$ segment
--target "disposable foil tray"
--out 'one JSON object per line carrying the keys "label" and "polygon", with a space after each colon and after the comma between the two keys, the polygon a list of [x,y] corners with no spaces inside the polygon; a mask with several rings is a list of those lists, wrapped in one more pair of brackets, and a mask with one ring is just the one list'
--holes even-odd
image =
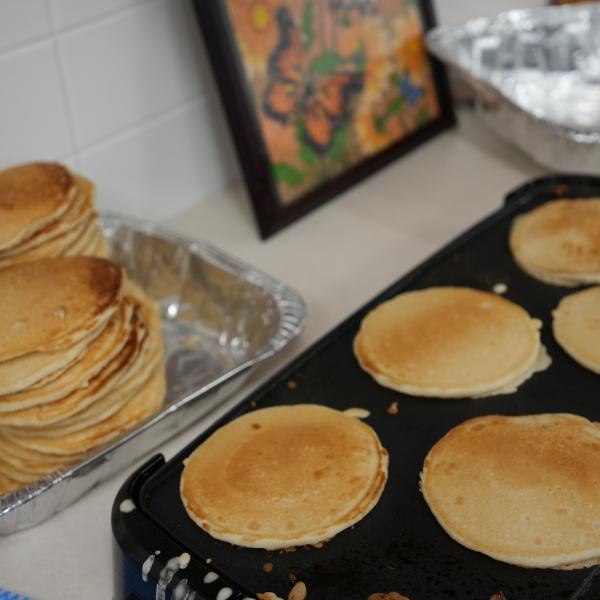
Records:
{"label": "disposable foil tray", "polygon": [[64,508],[100,481],[132,462],[217,406],[240,387],[253,366],[278,352],[301,331],[306,317],[305,303],[297,293],[279,281],[246,265],[211,246],[176,235],[148,223],[105,212],[101,217],[102,228],[109,242],[111,257],[124,266],[129,276],[158,301],[161,313],[167,376],[167,388],[164,409],[119,439],[70,468],[58,471],[41,479],[29,486],[0,497],[0,534],[8,534],[37,524]]}
{"label": "disposable foil tray", "polygon": [[508,11],[495,17],[475,19],[457,27],[437,27],[427,34],[427,45],[432,53],[459,72],[474,93],[474,110],[494,131],[529,154],[537,162],[556,170],[596,173],[600,172],[600,4],[575,5]]}

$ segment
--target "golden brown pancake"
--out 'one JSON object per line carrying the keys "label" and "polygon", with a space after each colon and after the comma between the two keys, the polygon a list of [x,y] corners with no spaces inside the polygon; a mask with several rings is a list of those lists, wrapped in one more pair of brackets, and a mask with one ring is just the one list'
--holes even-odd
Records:
{"label": "golden brown pancake", "polygon": [[0,495],[2,495],[23,487],[22,484],[0,473]]}
{"label": "golden brown pancake", "polygon": [[583,366],[595,372],[600,374],[600,285],[564,297],[553,312],[553,330],[555,338],[564,350],[575,360]]}
{"label": "golden brown pancake", "polygon": [[569,414],[542,414],[518,417],[487,416],[471,419],[454,428],[435,444],[425,459],[421,480],[421,488],[426,501],[438,521],[450,536],[463,545],[502,561],[526,567],[549,568],[571,568],[600,562],[600,426],[582,417]]}
{"label": "golden brown pancake", "polygon": [[471,397],[511,392],[534,372],[548,366],[549,360],[540,341],[540,321],[533,319],[519,306],[495,294],[469,288],[439,287],[403,293],[377,307],[363,319],[360,330],[354,341],[354,352],[361,367],[382,385],[411,395],[443,397]]}
{"label": "golden brown pancake", "polygon": [[5,250],[18,244],[60,217],[67,210],[75,192],[73,179],[66,168],[56,163],[31,163],[0,171],[0,250]]}
{"label": "golden brown pancake", "polygon": [[88,386],[91,379],[99,373],[123,348],[128,339],[131,326],[133,307],[130,302],[124,302],[120,308],[110,320],[99,336],[88,345],[81,359],[61,370],[59,376],[38,387],[30,387],[20,392],[10,394],[0,395],[0,425],[2,421],[2,413],[10,413],[12,417],[18,415],[33,414],[25,412],[30,408],[49,403],[67,396],[76,390]]}
{"label": "golden brown pancake", "polygon": [[87,348],[100,334],[105,325],[101,324],[85,338],[67,348],[48,352],[32,352],[16,358],[0,362],[0,395],[23,392],[31,385],[35,384],[41,378],[45,378],[57,371],[62,371],[66,367],[73,365],[84,355]]}
{"label": "golden brown pancake", "polygon": [[165,391],[165,379],[161,369],[156,369],[150,378],[126,405],[110,417],[90,427],[59,438],[39,436],[19,435],[3,432],[4,436],[14,443],[26,449],[32,449],[44,454],[61,455],[67,456],[81,454],[115,439],[139,423],[158,411],[163,402]]}
{"label": "golden brown pancake", "polygon": [[510,234],[510,247],[515,260],[523,270],[536,278],[549,283],[566,286],[574,286],[584,283],[600,283],[600,198],[588,199],[565,199],[550,201],[515,219]]}
{"label": "golden brown pancake", "polygon": [[0,269],[0,289],[4,290],[0,298],[0,338],[3,342],[0,351],[0,361],[5,361],[34,352],[49,352],[69,347],[81,340],[102,324],[108,321],[120,303],[123,280],[122,267],[104,259],[87,257],[70,257],[68,258],[46,259],[12,267]]}
{"label": "golden brown pancake", "polygon": [[[40,380],[44,383],[15,394],[0,396],[0,408],[5,401],[8,405],[27,404],[15,410],[0,410],[0,493],[33,483],[42,476],[63,468],[68,468],[102,446],[118,438],[159,411],[163,403],[166,386],[160,315],[156,303],[134,284],[121,277],[114,306],[106,321],[97,321],[96,329],[70,346],[52,351],[60,354],[83,345],[83,354],[61,369],[57,377],[46,375]],[[0,362],[0,376],[3,366],[15,363],[29,364],[34,356],[52,353],[31,352]],[[78,338],[69,325],[65,332],[59,330],[56,340],[68,335],[71,341]],[[63,318],[80,307],[66,304],[60,312]],[[105,294],[100,294],[95,309],[88,312],[91,317],[99,306],[106,306]],[[78,326],[89,325],[88,320],[81,318]],[[77,265],[89,259],[73,259]],[[90,259],[102,265],[108,261]],[[79,272],[85,276],[89,272],[84,269]],[[17,340],[14,345],[23,344],[23,340]],[[98,336],[91,341],[92,333]]]}
{"label": "golden brown pancake", "polygon": [[98,221],[95,214],[88,222],[84,231],[82,231],[80,236],[64,249],[64,254],[69,256],[82,255],[90,255],[90,249],[96,244],[96,238],[99,233]]}
{"label": "golden brown pancake", "polygon": [[[129,333],[128,339],[117,355],[100,367],[100,371],[87,381],[86,384],[55,400],[27,408],[9,412],[0,413],[0,427],[7,431],[11,431],[15,426],[19,428],[30,429],[37,432],[54,424],[59,424],[71,416],[79,413],[108,394],[125,379],[129,377],[134,362],[138,362],[142,355],[141,350],[145,332],[142,332],[139,324],[135,323]],[[86,362],[84,357],[79,363]],[[72,368],[76,369],[78,364]]]}
{"label": "golden brown pancake", "polygon": [[32,235],[15,246],[0,252],[0,265],[4,264],[3,259],[17,256],[44,245],[78,226],[93,213],[93,183],[79,176],[73,175],[76,185],[76,194],[65,213],[45,227],[37,231]]}
{"label": "golden brown pancake", "polygon": [[51,239],[47,242],[22,253],[11,256],[2,257],[0,264],[1,267],[12,266],[47,258],[55,258],[70,255],[76,255],[76,253],[69,252],[68,249],[71,246],[87,232],[91,231],[95,222],[95,214],[91,214],[68,230]]}
{"label": "golden brown pancake", "polygon": [[335,410],[319,405],[297,405],[266,408],[243,415],[216,431],[186,459],[180,489],[182,501],[191,519],[213,537],[240,546],[274,549],[321,542],[328,539],[362,519],[377,503],[386,483],[388,456],[373,429],[361,421]]}

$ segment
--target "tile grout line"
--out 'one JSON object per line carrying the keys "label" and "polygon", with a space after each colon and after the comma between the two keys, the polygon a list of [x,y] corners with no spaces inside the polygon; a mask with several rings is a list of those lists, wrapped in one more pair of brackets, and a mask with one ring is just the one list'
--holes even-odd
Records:
{"label": "tile grout line", "polygon": [[58,34],[69,34],[76,33],[80,30],[84,30],[90,27],[115,18],[120,15],[131,11],[143,5],[149,5],[153,3],[158,3],[166,0],[134,0],[132,4],[126,7],[113,9],[108,12],[82,21],[78,23],[61,28],[59,28],[54,12],[51,5],[51,0],[45,0],[46,8],[51,18],[52,32],[23,41],[12,43],[0,50],[0,60],[5,54],[18,53],[21,51],[27,51],[52,40]]}
{"label": "tile grout line", "polygon": [[190,98],[186,99],[168,108],[148,116],[132,124],[117,131],[92,141],[86,144],[81,145],[79,152],[85,152],[102,148],[109,144],[132,136],[152,126],[167,120],[188,108],[198,105],[203,102],[209,102],[213,99],[214,93],[207,94],[198,94]]}
{"label": "tile grout line", "polygon": [[73,107],[67,83],[67,79],[63,57],[59,42],[59,33],[55,14],[50,0],[46,0],[46,5],[49,15],[53,34],[52,39],[54,53],[58,64],[59,72],[60,85],[63,95],[68,118],[69,128],[69,136],[73,150],[73,153],[79,163],[81,160],[79,149],[78,138],[75,123]]}

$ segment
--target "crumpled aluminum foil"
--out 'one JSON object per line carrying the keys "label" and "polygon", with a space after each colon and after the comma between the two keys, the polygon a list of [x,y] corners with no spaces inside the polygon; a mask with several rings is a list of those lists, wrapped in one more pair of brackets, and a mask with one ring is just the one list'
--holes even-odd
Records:
{"label": "crumpled aluminum foil", "polygon": [[427,34],[427,46],[435,56],[457,70],[475,92],[474,109],[494,131],[526,152],[539,163],[557,170],[596,173],[600,172],[600,5],[596,4],[573,5],[509,11],[495,17],[475,19],[457,27],[436,27]]}
{"label": "crumpled aluminum foil", "polygon": [[101,227],[109,241],[111,257],[125,267],[129,276],[158,301],[161,310],[167,377],[167,393],[162,411],[121,438],[68,469],[56,472],[27,487],[0,497],[0,534],[7,534],[36,525],[64,508],[103,479],[134,462],[138,458],[207,413],[241,387],[252,367],[278,352],[301,332],[306,318],[306,307],[300,295],[281,282],[244,264],[209,245],[172,234],[152,224],[112,214],[101,214]]}

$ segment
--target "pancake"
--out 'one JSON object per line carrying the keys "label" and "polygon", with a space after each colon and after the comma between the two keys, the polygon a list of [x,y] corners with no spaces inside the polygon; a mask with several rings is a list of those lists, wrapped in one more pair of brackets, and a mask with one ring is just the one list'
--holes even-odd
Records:
{"label": "pancake", "polygon": [[67,348],[82,340],[100,326],[108,321],[120,303],[123,281],[123,271],[120,266],[104,259],[85,257],[71,257],[67,258],[45,259],[21,265],[0,269],[0,289],[4,291],[0,298],[0,338],[2,342],[0,349],[0,361],[10,360],[34,352],[48,352]]}
{"label": "pancake", "polygon": [[89,451],[115,439],[158,411],[162,405],[166,387],[163,369],[155,369],[150,378],[126,405],[110,417],[90,427],[62,437],[27,436],[17,435],[3,431],[3,436],[13,443],[27,449],[32,449],[40,453],[65,456],[78,455]]}
{"label": "pancake", "polygon": [[581,284],[600,283],[600,197],[589,199],[565,199],[550,201],[515,219],[511,230],[509,243],[514,259],[522,269],[532,276],[548,283],[566,286],[575,286]]}
{"label": "pancake", "polygon": [[90,343],[97,338],[104,328],[103,323],[86,338],[67,348],[50,352],[33,352],[17,358],[0,362],[0,395],[23,392],[31,385],[43,378],[51,375],[58,370],[62,372],[65,367],[70,367],[82,357]]}
{"label": "pancake", "polygon": [[101,371],[123,348],[129,337],[133,307],[130,303],[123,303],[121,308],[111,319],[99,336],[88,345],[81,359],[59,371],[59,376],[39,386],[11,394],[0,395],[0,426],[3,422],[3,413],[10,413],[11,418],[18,414],[25,415],[27,409],[52,402],[64,397],[81,388],[88,386],[91,379]]}
{"label": "pancake", "polygon": [[55,258],[68,255],[75,255],[75,253],[68,252],[68,248],[93,226],[95,215],[91,214],[67,231],[51,239],[46,243],[43,244],[23,253],[10,256],[3,257],[0,263],[1,267],[12,266],[47,258]]}
{"label": "pancake", "polygon": [[[0,395],[0,493],[27,485],[56,470],[68,468],[86,458],[89,453],[118,438],[159,411],[164,401],[166,383],[160,315],[156,303],[137,286],[124,278],[118,267],[118,293],[111,304],[107,322],[96,320],[96,328],[70,346],[49,352],[31,352],[0,362],[0,377],[4,366],[9,374],[14,364],[27,365],[45,355],[62,355],[83,348],[80,355],[61,369],[57,377],[41,373],[43,385],[34,385],[17,393]],[[79,306],[61,305],[60,315],[62,320],[72,311],[80,324],[89,325],[89,317],[97,316],[98,307],[106,306],[105,294],[100,292],[96,297],[96,305],[86,314]],[[66,334],[71,341],[77,338],[70,325],[62,331],[50,330],[49,340],[62,341]],[[105,264],[103,259],[64,259],[67,266],[73,260],[76,268],[82,263]],[[47,270],[56,276],[55,262],[49,261]],[[16,339],[13,346],[22,347],[24,341]],[[103,281],[95,283],[103,291]]]}
{"label": "pancake", "polygon": [[33,453],[11,443],[0,435],[0,446],[2,449],[2,458],[5,463],[24,472],[37,475],[39,477],[47,474],[66,466],[72,461],[72,457],[38,454]]}
{"label": "pancake", "polygon": [[56,400],[27,408],[9,412],[0,413],[0,425],[4,430],[9,431],[15,426],[37,431],[54,423],[61,422],[69,417],[82,411],[90,405],[106,395],[126,378],[129,374],[132,364],[139,361],[143,339],[139,325],[133,325],[125,344],[114,358],[101,366],[101,370],[82,386]]}
{"label": "pancake", "polygon": [[85,256],[97,256],[108,257],[108,248],[107,243],[97,221],[96,221],[93,228],[90,232],[88,239],[83,243],[71,247],[67,249],[68,254],[77,254]]}
{"label": "pancake", "polygon": [[81,177],[75,175],[74,178],[76,185],[76,195],[66,211],[59,218],[21,242],[16,246],[0,252],[0,264],[2,264],[3,259],[20,255],[46,244],[50,241],[78,226],[92,214],[93,210],[93,183]]}
{"label": "pancake", "polygon": [[20,488],[24,486],[16,481],[0,473],[0,496]]}
{"label": "pancake", "polygon": [[387,479],[388,456],[372,428],[359,420],[327,407],[316,405],[296,405],[266,408],[243,415],[216,431],[185,460],[180,489],[182,501],[190,518],[212,537],[240,546],[273,549],[323,542],[362,519],[378,502]]}
{"label": "pancake", "polygon": [[563,349],[575,360],[583,366],[596,373],[600,373],[600,285],[564,297],[553,312],[553,332],[556,339]]}
{"label": "pancake", "polygon": [[106,393],[89,405],[83,410],[70,417],[57,423],[50,427],[35,429],[21,430],[20,434],[22,438],[30,435],[51,438],[60,438],[90,428],[114,415],[137,395],[142,392],[144,387],[152,380],[153,373],[162,358],[162,353],[155,352],[139,361],[141,368],[130,376],[128,372],[119,382]]}
{"label": "pancake", "polygon": [[98,229],[96,213],[86,222],[85,228],[81,231],[79,236],[68,245],[62,251],[64,255],[73,256],[86,254],[82,250],[89,246],[93,242]]}
{"label": "pancake", "polygon": [[47,474],[56,469],[64,466],[75,460],[80,460],[84,458],[84,453],[66,455],[57,455],[49,453],[41,453],[37,451],[20,446],[12,442],[5,436],[0,433],[0,446],[2,449],[2,456],[6,462],[24,470],[30,472],[35,472],[41,475]]}
{"label": "pancake", "polygon": [[600,425],[579,416],[568,414],[541,414],[520,417],[487,416],[471,419],[454,428],[435,444],[426,457],[421,478],[421,489],[426,501],[439,523],[450,536],[463,545],[504,562],[526,567],[565,569],[600,563]]}
{"label": "pancake", "polygon": [[468,288],[440,287],[403,293],[377,307],[364,318],[354,341],[354,353],[361,367],[381,385],[410,395],[441,397],[471,397],[491,395],[511,392],[536,371],[546,368],[551,363],[540,341],[541,322],[532,318],[519,306],[495,294]]}
{"label": "pancake", "polygon": [[76,192],[73,180],[67,168],[55,163],[31,163],[0,171],[0,250],[5,250],[17,245],[57,219],[66,212]]}

